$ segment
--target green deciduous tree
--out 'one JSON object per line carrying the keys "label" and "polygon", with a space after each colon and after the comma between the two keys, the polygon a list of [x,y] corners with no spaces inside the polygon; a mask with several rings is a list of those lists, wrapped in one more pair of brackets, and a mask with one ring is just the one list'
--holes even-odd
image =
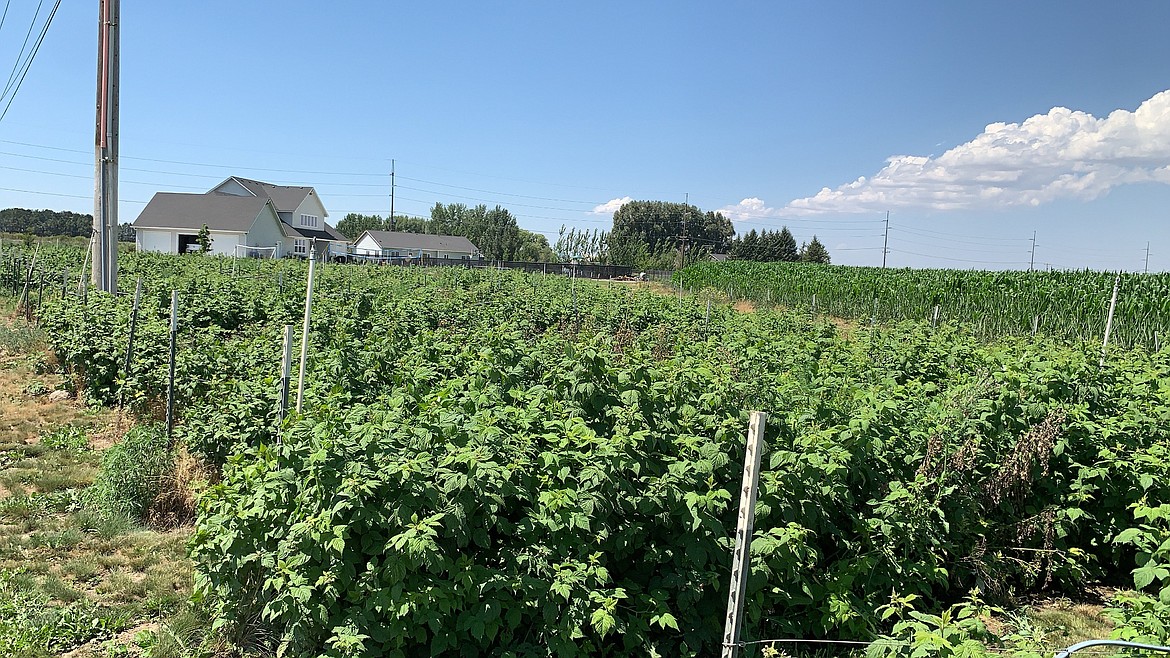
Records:
{"label": "green deciduous tree", "polygon": [[199,246],[199,253],[206,254],[210,252],[212,243],[209,227],[207,224],[204,224],[197,235],[196,241]]}
{"label": "green deciduous tree", "polygon": [[580,263],[607,263],[608,252],[609,233],[598,229],[578,231],[575,227],[569,228],[566,233],[566,227],[562,225],[558,238],[553,250],[558,260],[564,262],[574,261]]}
{"label": "green deciduous tree", "polygon": [[547,239],[534,233],[520,229],[514,216],[505,208],[498,206],[489,209],[485,204],[472,207],[461,204],[446,204],[436,203],[432,210],[427,232],[439,234],[464,236],[475,244],[485,259],[518,260],[531,255],[550,256]]}
{"label": "green deciduous tree", "polygon": [[80,236],[87,237],[91,235],[93,222],[92,215],[86,215],[65,211],[61,212],[49,210],[32,210],[20,208],[9,208],[0,211],[0,232],[17,233],[25,233],[37,236]]}
{"label": "green deciduous tree", "polygon": [[365,230],[389,230],[387,223],[380,215],[365,215],[357,213],[348,213],[336,226],[337,231],[341,233],[351,240],[356,240]]}
{"label": "green deciduous tree", "polygon": [[661,265],[669,254],[679,254],[685,241],[688,261],[704,257],[708,253],[726,253],[730,247],[734,229],[730,221],[720,213],[703,211],[693,205],[656,201],[633,201],[623,205],[613,216],[613,227],[608,240],[610,262],[644,268],[651,262]]}

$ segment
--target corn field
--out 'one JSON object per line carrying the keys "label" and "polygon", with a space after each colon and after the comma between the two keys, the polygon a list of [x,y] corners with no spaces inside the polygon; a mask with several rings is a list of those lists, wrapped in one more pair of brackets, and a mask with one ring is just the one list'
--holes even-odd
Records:
{"label": "corn field", "polygon": [[[689,289],[714,288],[730,297],[848,319],[884,323],[910,320],[964,326],[984,338],[1038,333],[1068,340],[1102,340],[1116,273],[1088,271],[1054,271],[1050,272],[890,269],[792,263],[737,262],[697,263],[675,274],[674,282]],[[1122,274],[1110,342],[1125,347],[1160,347],[1170,327],[1170,274]]]}

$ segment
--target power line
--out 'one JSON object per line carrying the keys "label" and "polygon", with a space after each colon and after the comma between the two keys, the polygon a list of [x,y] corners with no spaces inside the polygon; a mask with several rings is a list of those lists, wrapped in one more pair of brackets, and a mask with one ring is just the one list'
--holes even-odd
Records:
{"label": "power line", "polygon": [[21,66],[21,61],[23,57],[32,33],[33,32],[43,4],[43,0],[40,0],[21,47],[2,93],[0,93],[0,100],[7,95],[14,81]]}
{"label": "power line", "polygon": [[[20,193],[31,194],[69,198],[87,199],[92,200],[92,195],[81,195],[69,194],[31,190],[0,187],[0,191],[4,191]],[[121,202],[145,205],[148,202],[139,200],[120,199]]]}
{"label": "power line", "polygon": [[1026,264],[1026,261],[986,261],[966,259],[943,256],[924,254],[891,248],[891,251],[908,255],[958,262],[991,265],[1021,265]]}
{"label": "power line", "polygon": [[[8,98],[8,101],[4,109],[0,114],[0,121],[3,121],[30,68],[33,61],[39,51],[52,21],[61,3],[61,0],[57,0],[46,20],[42,30],[38,37],[34,47],[27,60],[16,84]],[[7,86],[4,93],[8,93]],[[38,14],[40,7],[38,4]],[[0,95],[1,100],[4,95]]]}
{"label": "power line", "polygon": [[0,17],[0,31],[2,31],[4,23],[5,23],[10,4],[11,4],[11,0],[7,0],[5,6],[3,13]]}
{"label": "power line", "polygon": [[[1001,249],[974,249],[966,247],[961,250],[964,252],[982,253],[993,254],[1003,254],[1012,248],[1006,246]],[[950,248],[945,245],[926,243],[905,239],[899,239],[897,244],[911,244],[921,246],[936,248]]]}
{"label": "power line", "polygon": [[927,234],[923,237],[929,237],[935,235],[947,238],[957,242],[963,239],[981,241],[1010,242],[1028,242],[1029,238],[1010,238],[986,236],[973,236],[945,233],[917,227],[899,226],[895,224],[892,228],[912,233],[916,233]]}

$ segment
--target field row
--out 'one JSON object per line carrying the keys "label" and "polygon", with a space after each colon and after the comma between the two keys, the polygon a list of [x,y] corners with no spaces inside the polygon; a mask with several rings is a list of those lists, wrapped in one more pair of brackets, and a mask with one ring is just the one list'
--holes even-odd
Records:
{"label": "field row", "polygon": [[961,326],[982,337],[1045,335],[1065,340],[1103,341],[1115,283],[1119,286],[1110,342],[1126,347],[1143,346],[1151,350],[1165,345],[1170,325],[1170,275],[1118,274],[1088,271],[1003,272],[866,268],[784,263],[735,262],[695,264],[674,275],[677,283],[689,289],[715,288],[734,299],[743,299],[837,317],[880,322],[912,321]]}
{"label": "field row", "polygon": [[[123,260],[123,280],[145,284],[130,367],[126,369],[132,295],[47,296],[38,313],[60,359],[89,399],[160,419],[168,383],[170,291],[180,291],[176,363],[177,439],[223,476],[202,498],[192,548],[198,598],[231,638],[264,637],[296,656],[411,655],[457,648],[463,653],[525,656],[710,655],[719,651],[747,411],[769,412],[747,608],[747,639],[788,636],[869,640],[884,634],[906,641],[886,648],[908,656],[936,639],[915,625],[952,605],[982,611],[967,592],[1004,603],[1041,592],[1075,594],[1095,585],[1138,589],[1113,602],[1124,634],[1164,640],[1158,598],[1168,561],[1160,548],[1170,531],[1161,502],[1170,496],[1170,356],[1118,348],[1101,367],[1098,345],[1033,338],[987,340],[945,323],[855,327],[848,335],[802,310],[739,314],[726,305],[656,295],[649,290],[514,272],[329,265],[318,271],[309,336],[303,410],[280,421],[281,328],[302,320],[306,267],[292,261],[243,261],[227,272],[219,259],[139,254]],[[969,623],[959,635],[1026,652],[1052,649],[1021,639],[997,639]]]}

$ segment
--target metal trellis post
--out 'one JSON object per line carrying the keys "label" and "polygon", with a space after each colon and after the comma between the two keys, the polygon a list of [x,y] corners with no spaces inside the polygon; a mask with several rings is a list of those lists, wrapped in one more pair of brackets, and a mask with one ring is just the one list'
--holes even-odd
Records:
{"label": "metal trellis post", "polygon": [[750,548],[753,531],[755,506],[757,502],[759,470],[763,448],[762,439],[767,417],[766,413],[754,410],[751,414],[746,444],[745,459],[734,548],[731,581],[722,650],[722,658],[737,658],[739,649],[745,599],[745,590],[750,567]]}

